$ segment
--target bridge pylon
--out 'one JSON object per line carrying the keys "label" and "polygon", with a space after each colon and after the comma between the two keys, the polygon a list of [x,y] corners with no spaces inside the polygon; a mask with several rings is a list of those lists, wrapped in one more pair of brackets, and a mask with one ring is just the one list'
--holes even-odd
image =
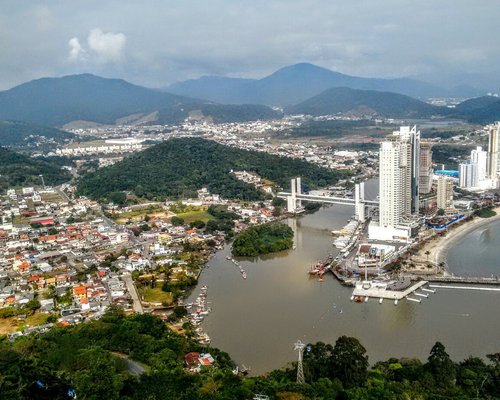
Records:
{"label": "bridge pylon", "polygon": [[356,220],[361,221],[359,222],[364,222],[366,218],[365,213],[366,208],[365,205],[365,201],[364,182],[359,183],[355,184],[355,214]]}
{"label": "bridge pylon", "polygon": [[301,177],[291,178],[291,195],[287,199],[287,211],[290,213],[296,213],[297,211],[302,209],[302,200],[298,199],[297,196],[302,194]]}

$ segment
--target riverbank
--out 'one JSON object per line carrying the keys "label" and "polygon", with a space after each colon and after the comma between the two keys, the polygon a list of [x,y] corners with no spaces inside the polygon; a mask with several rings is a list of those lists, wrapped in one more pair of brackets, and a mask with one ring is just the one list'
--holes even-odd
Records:
{"label": "riverbank", "polygon": [[500,220],[500,207],[498,207],[493,210],[497,215],[487,218],[475,217],[472,221],[462,223],[452,229],[444,236],[436,236],[426,242],[423,247],[419,251],[420,255],[425,254],[426,264],[429,264],[437,268],[444,263],[444,268],[442,271],[444,275],[449,275],[450,273],[447,268],[447,255],[449,250],[464,236],[477,229],[485,226],[496,221]]}

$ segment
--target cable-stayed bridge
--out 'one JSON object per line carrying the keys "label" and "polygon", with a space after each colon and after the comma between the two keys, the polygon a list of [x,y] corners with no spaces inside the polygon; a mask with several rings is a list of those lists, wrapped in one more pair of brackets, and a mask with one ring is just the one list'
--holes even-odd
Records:
{"label": "cable-stayed bridge", "polygon": [[356,219],[360,221],[364,221],[366,217],[366,207],[379,207],[379,201],[369,200],[365,200],[364,186],[364,182],[355,184],[355,198],[345,197],[325,196],[311,195],[302,193],[301,182],[301,177],[291,179],[291,192],[279,192],[278,197],[285,199],[287,202],[287,211],[293,213],[299,212],[302,208],[302,201],[307,201],[331,204],[350,205],[354,206],[355,210]]}

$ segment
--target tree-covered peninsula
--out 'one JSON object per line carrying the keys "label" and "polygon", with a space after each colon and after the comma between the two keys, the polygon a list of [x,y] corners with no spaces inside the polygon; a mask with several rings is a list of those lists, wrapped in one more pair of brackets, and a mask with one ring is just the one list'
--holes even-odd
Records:
{"label": "tree-covered peninsula", "polygon": [[294,234],[292,229],[287,225],[280,223],[270,223],[251,227],[237,235],[233,243],[232,250],[233,255],[238,256],[256,256],[280,251],[290,249],[293,245],[293,238]]}

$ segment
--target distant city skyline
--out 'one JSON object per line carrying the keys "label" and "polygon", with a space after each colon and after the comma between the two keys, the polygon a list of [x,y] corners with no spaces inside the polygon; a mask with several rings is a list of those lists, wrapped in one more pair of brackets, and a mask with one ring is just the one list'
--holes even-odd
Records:
{"label": "distant city skyline", "polygon": [[467,84],[493,90],[499,87],[500,48],[497,44],[500,10],[495,0],[422,2],[383,0],[375,2],[361,0],[340,4],[324,0],[308,1],[259,0],[251,2],[215,0],[211,1],[168,2],[156,0],[144,2],[125,1],[44,1],[38,2],[1,0],[0,18],[0,91],[39,77],[58,76],[87,72],[102,76],[122,78],[134,83],[151,87],[163,87],[174,82],[207,75],[258,78],[265,76],[284,66],[302,62],[307,62],[351,75],[385,78],[411,76],[445,85]]}

